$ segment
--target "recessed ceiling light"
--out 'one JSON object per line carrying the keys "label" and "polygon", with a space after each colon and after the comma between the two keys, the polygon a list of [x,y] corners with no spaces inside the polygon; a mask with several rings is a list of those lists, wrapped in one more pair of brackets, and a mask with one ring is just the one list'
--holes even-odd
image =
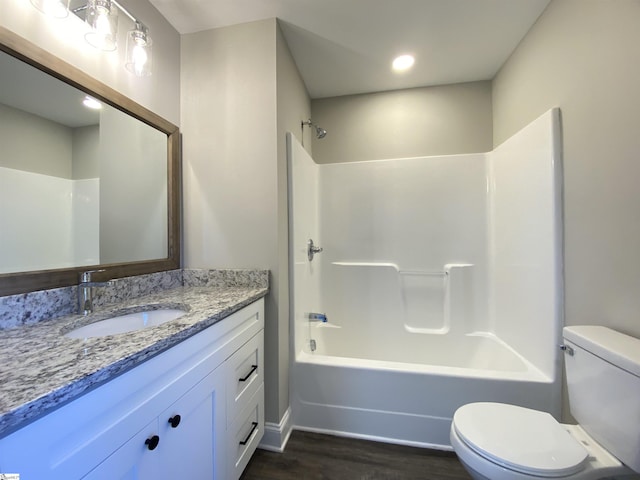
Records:
{"label": "recessed ceiling light", "polygon": [[392,67],[394,71],[405,71],[412,67],[415,61],[414,57],[411,55],[401,55],[393,60]]}
{"label": "recessed ceiling light", "polygon": [[85,96],[82,103],[87,107],[93,109],[100,109],[102,108],[102,104],[98,101],[92,97],[88,96]]}

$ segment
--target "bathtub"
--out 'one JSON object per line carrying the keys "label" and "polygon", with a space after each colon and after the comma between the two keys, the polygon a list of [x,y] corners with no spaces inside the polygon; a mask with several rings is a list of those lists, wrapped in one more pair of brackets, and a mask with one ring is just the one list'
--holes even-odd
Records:
{"label": "bathtub", "polygon": [[323,324],[310,327],[316,346],[315,352],[307,349],[298,352],[292,366],[296,388],[292,399],[295,428],[299,429],[414,446],[450,450],[449,430],[453,414],[459,406],[478,401],[493,401],[516,404],[549,412],[558,418],[560,401],[556,382],[544,374],[498,338],[490,334],[450,335],[428,335],[399,331],[391,335],[386,331],[383,338],[374,334]]}

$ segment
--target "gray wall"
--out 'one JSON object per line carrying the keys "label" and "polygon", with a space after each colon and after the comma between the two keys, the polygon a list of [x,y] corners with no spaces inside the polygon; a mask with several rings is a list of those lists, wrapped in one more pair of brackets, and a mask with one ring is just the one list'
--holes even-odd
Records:
{"label": "gray wall", "polygon": [[288,375],[283,375],[287,368],[287,345],[281,337],[288,334],[279,327],[287,315],[286,302],[281,303],[286,294],[286,272],[281,269],[280,225],[279,220],[281,197],[279,189],[277,126],[276,48],[277,26],[275,19],[256,22],[185,35],[182,42],[182,116],[184,167],[184,209],[185,267],[192,268],[268,268],[271,272],[271,290],[265,301],[265,372],[266,420],[274,422],[280,421],[281,405],[288,405]]}
{"label": "gray wall", "polygon": [[166,258],[168,241],[167,200],[166,135],[114,108],[104,106],[100,113],[100,138],[98,151],[100,188],[100,263],[113,263]]}
{"label": "gray wall", "polygon": [[99,177],[99,156],[100,134],[100,129],[99,125],[92,125],[90,126],[73,128],[73,151],[72,174],[72,179],[82,179],[95,178]]}
{"label": "gray wall", "polygon": [[567,325],[594,324],[606,325],[640,337],[640,199],[638,153],[640,149],[640,63],[640,3],[636,0],[553,0],[495,79],[493,87],[494,143],[498,144],[552,106],[561,107],[564,149],[565,307]]}
{"label": "gray wall", "polygon": [[73,129],[60,124],[0,103],[0,143],[2,150],[0,157],[0,166],[35,173],[70,179],[72,174]]}
{"label": "gray wall", "polygon": [[289,406],[289,332],[287,166],[285,132],[289,130],[300,133],[300,121],[309,116],[310,106],[307,93],[275,19],[255,22],[185,35],[182,46],[182,123],[184,160],[185,264],[186,268],[268,268],[271,272],[271,289],[265,303],[265,372],[266,420],[278,424]]}
{"label": "gray wall", "polygon": [[99,125],[71,128],[44,118],[0,103],[0,144],[3,150],[0,156],[0,166],[47,175],[70,179],[82,179],[99,177],[98,166]]}
{"label": "gray wall", "polygon": [[329,132],[323,140],[312,139],[314,161],[320,163],[331,163],[421,156],[484,152],[492,149],[492,115],[491,82],[486,81],[459,84],[319,99],[312,100],[312,120]]}

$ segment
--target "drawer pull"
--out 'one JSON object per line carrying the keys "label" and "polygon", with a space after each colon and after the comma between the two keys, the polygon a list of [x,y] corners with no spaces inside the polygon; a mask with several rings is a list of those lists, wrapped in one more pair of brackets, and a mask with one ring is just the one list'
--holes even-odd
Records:
{"label": "drawer pull", "polygon": [[168,422],[171,426],[172,428],[176,428],[180,424],[181,418],[181,416],[177,414],[169,418]]}
{"label": "drawer pull", "polygon": [[244,382],[257,370],[258,366],[256,365],[252,365],[252,367],[250,371],[248,372],[246,376],[238,379],[240,382]]}
{"label": "drawer pull", "polygon": [[145,444],[146,445],[147,445],[148,450],[153,450],[158,446],[159,442],[159,436],[155,435],[153,435],[153,436],[146,439]]}
{"label": "drawer pull", "polygon": [[254,432],[258,426],[258,423],[256,422],[252,422],[252,428],[248,435],[244,440],[239,442],[239,445],[246,445],[249,441]]}

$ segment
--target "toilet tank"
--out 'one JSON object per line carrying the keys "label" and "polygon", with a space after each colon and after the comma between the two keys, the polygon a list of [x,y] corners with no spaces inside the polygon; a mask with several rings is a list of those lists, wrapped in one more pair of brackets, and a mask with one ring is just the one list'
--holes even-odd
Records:
{"label": "toilet tank", "polygon": [[602,326],[574,326],[563,328],[564,343],[571,349],[566,349],[565,362],[571,412],[578,422],[590,435],[613,455],[636,472],[640,472],[640,340]]}

